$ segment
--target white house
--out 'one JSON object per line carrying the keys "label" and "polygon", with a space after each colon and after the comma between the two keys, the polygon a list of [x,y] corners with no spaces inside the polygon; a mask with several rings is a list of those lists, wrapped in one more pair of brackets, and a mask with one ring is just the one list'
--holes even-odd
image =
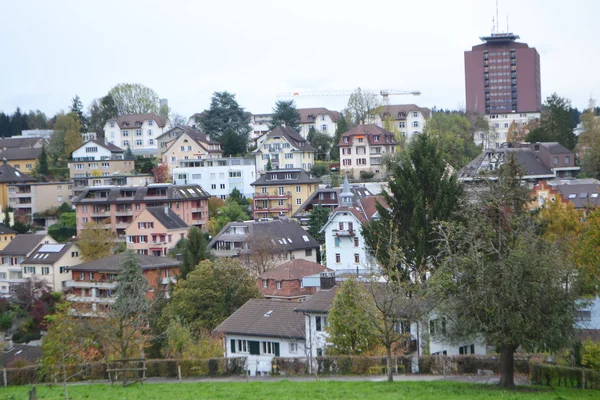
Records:
{"label": "white house", "polygon": [[325,243],[327,267],[333,270],[367,270],[374,271],[378,269],[374,258],[369,251],[362,234],[362,224],[378,217],[376,203],[384,203],[382,196],[366,196],[353,202],[354,194],[351,192],[346,175],[342,192],[339,196],[341,204],[332,211],[327,222],[322,229],[325,235]]}
{"label": "white house", "polygon": [[303,315],[294,311],[298,303],[294,302],[259,299],[251,299],[216,328],[215,332],[223,334],[225,341],[225,357],[247,357],[246,367],[250,376],[262,376],[269,375],[272,370],[272,361],[274,357],[307,357],[307,352],[305,338],[305,323]]}
{"label": "white house", "polygon": [[256,169],[259,174],[265,173],[270,162],[272,170],[285,169],[299,169],[310,170],[314,164],[316,149],[312,147],[308,141],[301,136],[292,128],[280,126],[264,134],[256,140],[257,149],[253,151],[256,159]]}
{"label": "white house", "polygon": [[250,118],[251,118],[251,127],[252,125],[251,138],[252,140],[256,140],[260,136],[269,131],[271,122],[272,122],[272,118],[273,114],[252,114]]}
{"label": "white house", "polygon": [[369,124],[365,125],[359,125],[342,135],[338,144],[340,155],[340,168],[343,172],[351,174],[357,178],[360,172],[369,172],[378,177],[383,176],[384,171],[383,156],[395,153],[396,142],[394,133],[386,130],[374,124]]}
{"label": "white house", "polygon": [[485,149],[498,147],[502,144],[507,142],[509,129],[514,122],[517,132],[520,132],[520,136],[524,136],[528,131],[530,124],[540,120],[541,113],[536,112],[530,113],[519,113],[497,114],[487,114],[484,116],[489,125],[489,132],[477,132],[474,136],[474,141],[476,145],[483,146]]}
{"label": "white house", "polygon": [[311,128],[313,128],[318,132],[326,134],[331,137],[334,137],[340,115],[338,111],[331,111],[322,107],[317,108],[310,108],[298,109],[298,113],[300,114],[300,135],[306,139]]}
{"label": "white house", "polygon": [[253,157],[249,158],[236,157],[234,158],[223,158],[203,160],[181,160],[178,167],[173,168],[173,182],[178,185],[184,185],[189,183],[198,184],[212,196],[218,197],[224,199],[229,196],[233,189],[237,189],[247,198],[252,198],[254,194],[254,189],[251,185],[257,178],[255,160]]}
{"label": "white house", "polygon": [[108,120],[105,124],[104,129],[105,140],[121,148],[125,149],[130,148],[134,154],[141,155],[155,155],[159,153],[156,139],[172,127],[167,117],[159,116],[155,114],[129,114]]}
{"label": "white house", "polygon": [[394,132],[398,132],[403,136],[410,140],[415,134],[419,134],[423,132],[426,122],[430,119],[432,114],[430,109],[424,107],[420,107],[414,104],[407,104],[405,105],[386,105],[382,107],[382,111],[375,117],[374,123],[378,126]]}
{"label": "white house", "polygon": [[118,160],[124,160],[124,150],[111,143],[104,143],[98,140],[90,140],[80,147],[73,151],[72,156],[72,160],[83,161],[95,161]]}

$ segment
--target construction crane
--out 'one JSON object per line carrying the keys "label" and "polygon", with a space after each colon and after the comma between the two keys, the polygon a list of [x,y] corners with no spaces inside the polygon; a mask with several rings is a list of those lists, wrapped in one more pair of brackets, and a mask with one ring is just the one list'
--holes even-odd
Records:
{"label": "construction crane", "polygon": [[[277,97],[283,98],[306,97],[335,96],[349,96],[355,92],[354,90],[332,90],[330,91],[315,91],[284,93],[278,94]],[[384,105],[389,105],[389,96],[396,95],[412,95],[416,96],[421,95],[421,91],[411,91],[392,89],[382,89],[380,90],[362,90],[363,93],[378,94],[382,96]]]}

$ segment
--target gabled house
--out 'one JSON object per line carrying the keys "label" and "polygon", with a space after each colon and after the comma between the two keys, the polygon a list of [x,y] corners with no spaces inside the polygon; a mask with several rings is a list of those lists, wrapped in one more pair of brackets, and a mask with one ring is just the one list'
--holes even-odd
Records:
{"label": "gabled house", "polygon": [[299,132],[302,137],[307,138],[311,128],[317,132],[325,134],[334,138],[340,116],[339,111],[331,111],[323,107],[318,107],[316,108],[301,108],[297,110],[300,116],[300,130]]}
{"label": "gabled house", "polygon": [[309,142],[292,128],[280,126],[275,128],[259,137],[256,142],[257,148],[253,152],[256,158],[256,166],[258,174],[264,174],[268,169],[268,164],[272,170],[285,169],[303,169],[309,171],[314,165],[316,150]]}
{"label": "gabled house", "polygon": [[182,239],[187,237],[189,226],[180,217],[166,205],[161,207],[148,207],[143,210],[133,220],[125,230],[126,241],[128,249],[132,250],[139,254],[157,256],[167,256],[170,249],[174,248],[177,242]]}
{"label": "gabled house", "polygon": [[180,161],[187,160],[197,160],[221,158],[224,155],[219,143],[211,140],[209,136],[195,129],[188,126],[177,127],[166,133],[163,136],[171,134],[173,130],[182,131],[177,137],[165,143],[165,148],[161,150],[163,164],[168,165],[170,170],[179,166]]}
{"label": "gabled house", "polygon": [[[339,197],[342,191],[341,187],[334,188],[332,187],[327,187],[325,188],[319,188],[309,196],[307,200],[296,210],[292,216],[296,220],[303,225],[307,225],[310,218],[310,214],[315,207],[323,207],[328,208],[331,213],[340,203]],[[350,186],[350,190],[353,194],[353,202],[357,201],[365,197],[373,195],[370,190],[363,186]]]}
{"label": "gabled house", "polygon": [[306,357],[305,334],[305,323],[303,314],[293,311],[299,303],[262,299],[251,299],[217,327],[214,332],[224,334],[225,350],[224,357],[247,357],[247,370],[249,375],[254,376],[270,375],[272,369],[272,358],[277,357]]}
{"label": "gabled house", "polygon": [[1,210],[3,213],[8,205],[9,207],[9,192],[8,187],[16,184],[27,183],[31,183],[37,181],[33,177],[21,172],[17,169],[8,164],[7,160],[5,158],[0,165],[0,204]]}
{"label": "gabled house", "polygon": [[0,270],[0,296],[5,297],[9,297],[15,292],[16,286],[26,282],[23,271],[22,262],[27,258],[42,244],[56,244],[56,241],[46,234],[21,234],[14,237],[0,252],[1,261]]}
{"label": "gabled house", "polygon": [[40,244],[21,264],[23,268],[23,278],[37,278],[46,281],[50,287],[52,291],[61,291],[65,289],[67,280],[70,280],[71,276],[67,268],[82,262],[79,248],[74,244],[69,243],[65,244]]}
{"label": "gabled house", "polygon": [[361,172],[374,174],[377,177],[382,177],[384,173],[383,156],[395,153],[396,140],[394,133],[386,130],[374,124],[360,125],[343,134],[340,138],[338,145],[340,153],[340,170],[357,178]]}
{"label": "gabled house", "polygon": [[6,248],[7,245],[16,237],[17,233],[18,232],[14,230],[10,228],[9,228],[3,224],[0,224],[0,251]]}
{"label": "gabled house", "polygon": [[106,141],[124,149],[130,148],[133,153],[137,155],[154,155],[158,154],[158,147],[155,139],[171,128],[170,121],[165,117],[150,113],[146,114],[129,114],[110,119],[105,123],[104,130],[104,136]]}
{"label": "gabled house", "polygon": [[[115,302],[114,293],[117,278],[121,270],[124,254],[120,253],[100,259],[74,265],[68,268],[70,277],[65,286],[70,289],[66,300],[89,306],[93,311],[108,307]],[[138,255],[138,261],[145,277],[148,282],[148,290],[145,296],[149,299],[153,299],[157,290],[167,291],[170,282],[175,282],[179,271],[180,261],[173,258],[144,255]]]}
{"label": "gabled house", "polygon": [[409,140],[415,135],[422,133],[427,122],[431,117],[432,114],[430,109],[424,107],[420,107],[414,104],[406,104],[402,105],[386,105],[382,106],[380,111],[375,118],[375,124],[381,127],[384,127],[390,130],[396,131]]}
{"label": "gabled house", "polygon": [[302,301],[316,292],[316,287],[304,287],[303,278],[312,275],[333,271],[319,264],[302,259],[293,259],[263,273],[257,283],[258,288],[266,299],[298,301]]}
{"label": "gabled house", "polygon": [[217,257],[239,257],[243,263],[251,263],[255,257],[270,258],[269,267],[275,267],[287,261],[295,259],[302,259],[312,262],[316,262],[317,252],[320,247],[319,243],[295,221],[285,218],[273,220],[259,221],[229,222],[211,241],[207,247]]}
{"label": "gabled house", "polygon": [[582,211],[584,215],[590,210],[600,207],[600,181],[593,179],[574,179],[570,180],[561,180],[541,181],[532,189],[530,199],[529,208],[533,210],[554,202],[558,202],[563,205],[572,204],[575,209]]}

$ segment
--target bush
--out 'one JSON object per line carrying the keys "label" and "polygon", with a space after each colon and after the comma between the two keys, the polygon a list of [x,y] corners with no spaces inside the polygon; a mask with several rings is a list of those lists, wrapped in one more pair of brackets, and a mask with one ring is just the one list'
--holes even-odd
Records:
{"label": "bush", "polygon": [[600,370],[600,342],[595,342],[590,339],[588,339],[583,342],[581,350],[581,363],[584,367],[597,370]]}
{"label": "bush", "polygon": [[7,312],[0,314],[0,330],[5,330],[3,331],[9,330],[12,326],[13,317],[11,313],[10,312]]}
{"label": "bush", "polygon": [[320,177],[327,174],[328,172],[327,167],[324,165],[326,164],[318,163],[312,166],[310,173],[317,177]]}
{"label": "bush", "polygon": [[531,371],[530,376],[531,383],[536,385],[555,386],[562,386],[574,388],[595,389],[600,389],[600,372],[588,369],[565,367],[555,365],[543,364],[533,364],[530,368]]}
{"label": "bush", "polygon": [[373,178],[374,177],[374,173],[369,171],[360,171],[360,179],[363,180],[368,180]]}

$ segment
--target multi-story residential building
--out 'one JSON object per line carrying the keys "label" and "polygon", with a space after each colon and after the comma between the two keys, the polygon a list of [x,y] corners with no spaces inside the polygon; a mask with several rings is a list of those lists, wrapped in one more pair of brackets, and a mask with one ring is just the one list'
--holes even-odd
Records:
{"label": "multi-story residential building", "polygon": [[105,143],[97,140],[93,140],[87,142],[72,153],[72,158],[69,167],[70,177],[73,183],[74,195],[78,195],[85,187],[90,186],[90,178],[95,179],[97,181],[103,181],[115,175],[125,175],[135,173],[135,169],[134,160],[126,157],[124,150],[109,142]]}
{"label": "multi-story residential building", "polygon": [[[327,187],[325,188],[320,188],[311,194],[308,198],[297,210],[292,217],[298,221],[301,225],[308,225],[310,214],[315,207],[326,207],[330,212],[340,205],[340,195],[342,191],[341,187],[334,188],[332,187]],[[370,190],[363,186],[350,186],[350,190],[353,194],[353,201],[357,201],[372,194]]]}
{"label": "multi-story residential building", "polygon": [[209,136],[202,133],[190,127],[186,127],[186,131],[182,133],[176,138],[167,143],[167,147],[162,154],[162,163],[168,165],[170,170],[179,166],[179,162],[183,160],[193,160],[222,158],[223,152],[218,142],[211,141]]}
{"label": "multi-story residential building", "polygon": [[155,155],[159,154],[156,138],[160,136],[171,128],[170,122],[167,118],[153,114],[129,114],[108,120],[104,127],[105,140],[108,142],[124,149],[130,148],[133,153],[137,155]]}
{"label": "multi-story residential building", "polygon": [[470,51],[465,51],[466,108],[468,112],[476,112],[482,114],[536,113],[541,112],[541,89],[540,56],[535,48],[530,48],[527,44],[516,42],[519,36],[512,33],[492,33],[491,35],[479,38],[485,43],[473,46]]}
{"label": "multi-story residential building", "polygon": [[27,258],[42,244],[56,244],[56,241],[46,234],[22,234],[14,237],[0,252],[1,261],[0,268],[0,296],[5,297],[9,297],[14,294],[17,286],[26,282],[23,273],[22,262]]}
{"label": "multi-story residential building", "polygon": [[73,186],[72,184],[73,197],[77,197],[86,187],[111,186],[146,186],[155,183],[155,178],[153,174],[137,174],[134,170],[131,174],[115,174],[107,176],[94,176],[90,175],[85,177],[77,177],[72,180]]}
{"label": "multi-story residential building", "polygon": [[24,148],[12,148],[0,149],[0,159],[6,160],[11,166],[18,170],[26,173],[30,173],[34,171],[38,158],[43,148],[35,147],[26,147]]}
{"label": "multi-story residential building", "polygon": [[4,249],[15,237],[17,235],[16,231],[2,224],[0,224],[0,251]]}
{"label": "multi-story residential building", "polygon": [[253,218],[267,218],[283,216],[287,217],[291,217],[308,198],[311,194],[317,190],[320,180],[314,177],[302,169],[285,169],[281,170],[268,171],[262,175],[252,185],[255,189],[255,193],[253,197]]}
{"label": "multi-story residential building", "polygon": [[182,239],[187,237],[189,226],[173,210],[172,212],[167,205],[160,207],[148,207],[135,217],[132,222],[125,230],[127,248],[134,251],[139,254],[157,256],[167,256],[170,249],[174,248],[177,242]]}
{"label": "multi-story residential building", "polygon": [[254,376],[266,376],[272,372],[272,361],[274,357],[307,357],[307,350],[305,344],[305,326],[304,317],[301,313],[293,312],[298,303],[263,299],[251,299],[217,327],[214,332],[224,334],[225,352],[225,357],[231,358],[238,357],[245,357],[249,375]]}
{"label": "multi-story residential building", "polygon": [[312,294],[316,293],[316,287],[305,287],[303,283],[303,278],[311,275],[323,273],[333,271],[319,264],[302,259],[293,259],[263,273],[257,281],[257,286],[266,299],[298,301],[302,301]]}
{"label": "multi-story residential building", "polygon": [[377,203],[385,205],[385,202],[381,196],[367,196],[354,201],[354,195],[351,191],[346,177],[344,183],[343,190],[340,196],[340,205],[333,210],[322,230],[325,237],[326,261],[327,267],[333,270],[359,270],[375,271],[377,267],[376,261],[370,252],[362,233],[362,224],[378,218]]}
{"label": "multi-story residential building", "polygon": [[66,244],[41,244],[25,259],[21,263],[23,270],[23,279],[36,277],[38,279],[45,280],[51,289],[51,291],[62,291],[66,286],[66,281],[71,280],[71,274],[66,268],[82,263],[79,249],[75,244],[68,243]]}
{"label": "multi-story residential building", "polygon": [[[71,291],[67,296],[67,300],[85,306],[94,311],[104,310],[116,301],[114,295],[116,287],[116,281],[121,270],[121,265],[123,261],[123,252],[100,259],[71,266],[68,270],[71,276],[65,286]],[[152,299],[158,290],[167,290],[170,283],[176,281],[176,277],[179,273],[179,267],[181,262],[173,258],[163,257],[156,257],[148,255],[138,255],[138,260],[143,273],[148,282],[147,298]]]}
{"label": "multi-story residential building", "polygon": [[25,136],[0,137],[0,150],[4,151],[8,149],[23,148],[41,148],[47,143],[44,137],[38,136],[33,136],[23,135]]}
{"label": "multi-story residential building", "polygon": [[424,107],[420,107],[414,104],[407,104],[405,105],[384,105],[380,113],[375,118],[375,124],[387,130],[398,133],[409,140],[415,135],[423,132],[426,122],[430,119],[432,114],[430,109]]}
{"label": "multi-story residential building", "polygon": [[342,172],[357,177],[363,171],[372,173],[377,177],[383,176],[384,172],[384,167],[382,163],[383,156],[387,154],[393,154],[395,151],[396,142],[394,134],[374,124],[367,125],[359,125],[342,135],[338,144],[340,155],[340,168]]}
{"label": "multi-story residential building", "polygon": [[590,210],[594,210],[600,207],[600,181],[590,178],[587,179],[561,179],[542,181],[533,187],[530,198],[529,209],[534,210],[543,207],[548,204],[556,202],[563,206],[571,203],[575,209],[581,211],[585,217]]}
{"label": "multi-story residential building", "polygon": [[157,145],[161,156],[166,151],[168,143],[176,139],[180,136],[185,132],[189,132],[193,134],[199,131],[195,126],[185,125],[178,125],[166,131],[161,135],[156,138]]}
{"label": "multi-story residential building", "polygon": [[230,222],[215,236],[207,246],[216,257],[239,257],[241,261],[247,264],[254,262],[253,258],[260,258],[264,270],[276,267],[287,261],[295,259],[302,259],[312,262],[316,262],[319,243],[295,221],[284,218],[274,220],[258,221]]}
{"label": "multi-story residential building", "polygon": [[299,132],[302,137],[307,138],[311,128],[318,132],[326,134],[331,137],[334,137],[340,115],[338,111],[331,111],[322,107],[317,108],[310,108],[298,109],[298,113],[300,114],[300,128]]}
{"label": "multi-story residential building", "polygon": [[70,182],[33,182],[31,183],[21,183],[8,186],[9,204],[13,209],[14,213],[14,218],[22,222],[35,223],[41,226],[46,226],[45,218],[35,214],[42,213],[50,209],[59,207],[65,202],[70,203],[72,200],[72,186]]}
{"label": "multi-story residential building", "polygon": [[46,140],[49,140],[52,135],[54,131],[55,130],[49,129],[32,129],[30,130],[22,130],[21,132],[21,136],[24,137],[31,137],[42,138]]}
{"label": "multi-story residential building", "polygon": [[235,189],[239,190],[241,194],[248,198],[252,198],[254,194],[254,189],[251,184],[257,179],[256,171],[255,158],[230,157],[226,158],[203,160],[184,160],[179,162],[179,167],[173,168],[173,182],[178,185],[193,184],[198,184],[208,192],[211,196],[223,199],[227,198],[231,192]]}
{"label": "multi-story residential building", "polygon": [[8,187],[16,184],[25,183],[32,183],[36,181],[33,177],[23,173],[13,167],[7,163],[7,160],[3,160],[3,161],[0,165],[0,206],[3,212],[9,204],[9,194]]}
{"label": "multi-story residential building", "polygon": [[256,159],[256,167],[259,174],[266,173],[269,163],[271,170],[301,168],[305,170],[310,170],[314,164],[316,152],[316,149],[311,146],[309,142],[297,133],[294,129],[287,127],[277,127],[262,136],[257,140],[257,148],[254,152]]}
{"label": "multi-story residential building", "polygon": [[574,177],[580,169],[575,163],[575,154],[556,142],[544,142],[542,143],[527,143],[513,144],[517,147],[489,149],[485,150],[477,157],[458,172],[458,180],[462,182],[477,182],[492,179],[497,179],[497,171],[509,157],[514,157],[517,163],[521,165],[523,172],[522,180],[528,180],[536,183],[543,180]]}
{"label": "multi-story residential building", "polygon": [[[498,147],[508,142],[522,142],[532,126],[536,126],[540,119],[542,113],[536,112],[531,112],[527,113],[486,114],[485,118],[489,123],[489,132],[475,132],[474,139],[475,144],[481,146],[485,149]],[[513,133],[509,135],[511,128]]]}
{"label": "multi-story residential building", "polygon": [[270,130],[270,126],[272,119],[273,114],[251,114],[251,124],[252,128],[251,137],[254,140],[266,133]]}
{"label": "multi-story residential building", "polygon": [[77,232],[81,231],[86,223],[91,221],[105,223],[105,227],[120,235],[124,235],[126,227],[147,207],[154,207],[167,205],[189,225],[194,225],[203,229],[208,221],[208,200],[210,195],[199,186],[195,185],[152,184],[147,186],[98,187],[86,188],[81,194],[73,199],[73,204],[76,208],[77,222]]}

